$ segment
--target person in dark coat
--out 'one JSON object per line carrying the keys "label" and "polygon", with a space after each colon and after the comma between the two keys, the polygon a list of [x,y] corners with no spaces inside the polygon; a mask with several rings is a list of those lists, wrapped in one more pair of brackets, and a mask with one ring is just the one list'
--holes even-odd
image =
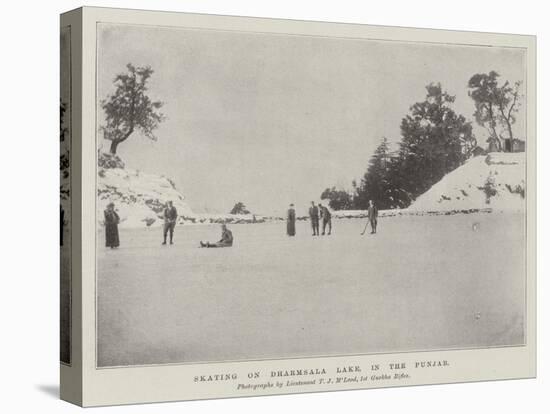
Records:
{"label": "person in dark coat", "polygon": [[319,204],[319,209],[322,221],[322,235],[325,235],[325,231],[327,226],[328,226],[328,235],[331,235],[332,224],[331,223],[331,214],[327,207],[323,206],[320,202]]}
{"label": "person in dark coat", "polygon": [[231,247],[233,243],[233,237],[232,233],[227,227],[225,224],[222,224],[222,234],[221,239],[217,242],[216,243],[204,242],[200,241],[200,246],[203,247],[208,248],[212,248]]}
{"label": "person in dark coat", "polygon": [[373,201],[374,200],[369,200],[369,204],[367,212],[368,214],[368,218],[371,225],[371,234],[376,234],[377,224],[378,210]]}
{"label": "person in dark coat", "polygon": [[287,235],[290,236],[295,236],[296,232],[295,228],[296,212],[295,214],[294,204],[290,204],[290,207],[287,212]]}
{"label": "person in dark coat", "polygon": [[119,216],[115,210],[115,206],[112,202],[107,205],[106,211],[105,209],[104,214],[105,231],[106,241],[106,247],[110,247],[112,249],[118,247],[120,243],[119,240],[118,223],[119,225],[120,220]]}
{"label": "person in dark coat", "polygon": [[168,201],[165,209],[164,210],[164,215],[163,238],[163,245],[166,245],[166,241],[168,233],[170,237],[170,244],[173,244],[173,236],[177,218],[178,214],[176,208],[173,206],[172,201]]}
{"label": "person in dark coat", "polygon": [[311,223],[312,231],[312,236],[318,236],[319,234],[319,210],[318,208],[312,200],[311,205],[309,209],[309,214]]}

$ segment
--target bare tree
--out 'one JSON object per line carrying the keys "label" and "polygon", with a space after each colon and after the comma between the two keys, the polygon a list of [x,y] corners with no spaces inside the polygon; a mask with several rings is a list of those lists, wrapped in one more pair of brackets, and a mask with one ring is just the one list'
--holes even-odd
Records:
{"label": "bare tree", "polygon": [[514,138],[512,127],[516,120],[515,115],[519,109],[520,90],[521,82],[517,81],[512,85],[507,81],[500,87],[498,83],[499,73],[492,71],[487,74],[476,74],[469,79],[468,86],[470,88],[469,95],[474,101],[475,109],[474,116],[478,124],[486,128],[489,133],[489,137],[488,141],[494,143],[498,151],[503,151],[502,137],[497,128],[499,126],[503,127],[507,133],[511,148]]}
{"label": "bare tree", "polygon": [[519,105],[518,100],[520,96],[519,94],[521,83],[520,81],[515,82],[513,86],[509,85],[508,80],[500,89],[500,94],[502,95],[498,101],[498,107],[500,115],[499,118],[500,122],[506,127],[511,146],[514,138],[512,128],[512,124],[514,124],[516,120],[515,115],[517,113]]}

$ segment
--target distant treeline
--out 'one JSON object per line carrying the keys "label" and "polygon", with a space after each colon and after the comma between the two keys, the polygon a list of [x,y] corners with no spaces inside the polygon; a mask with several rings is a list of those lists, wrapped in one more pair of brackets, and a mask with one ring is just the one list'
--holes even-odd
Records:
{"label": "distant treeline", "polygon": [[[444,91],[439,83],[432,83],[426,87],[427,94],[425,100],[411,105],[409,113],[401,121],[401,138],[396,151],[390,151],[388,140],[384,137],[369,160],[367,168],[359,183],[353,180],[351,193],[334,187],[325,189],[321,195],[321,199],[328,200],[330,207],[335,210],[366,209],[370,199],[374,200],[380,209],[406,208],[420,195],[424,193],[447,174],[463,164],[475,154],[487,150],[480,147],[473,132],[472,123],[451,108],[455,98]],[[508,81],[501,85],[497,84],[498,73],[493,71],[488,74],[475,74],[468,83],[469,95],[474,101],[475,107],[474,117],[477,123],[488,130],[487,148],[491,151],[502,151],[507,148],[502,142],[514,140],[512,128],[518,108],[520,81],[511,86]]]}
{"label": "distant treeline", "polygon": [[[479,147],[472,130],[472,123],[451,108],[455,98],[444,91],[439,83],[432,83],[426,87],[427,93],[424,101],[415,103],[401,122],[401,138],[396,151],[389,151],[387,138],[383,139],[368,163],[367,170],[358,184],[354,180],[352,192],[328,188],[322,193],[321,198],[329,201],[330,207],[335,210],[350,209],[366,209],[369,199],[375,200],[381,209],[404,208],[449,172],[461,165],[474,154],[485,149]],[[158,140],[154,133],[165,117],[160,111],[165,102],[152,100],[148,92],[148,82],[154,71],[150,66],[137,67],[128,62],[125,72],[118,73],[114,80],[114,91],[100,102],[104,113],[104,123],[100,128],[104,139],[111,141],[110,153],[115,155],[120,144],[124,143],[137,132],[154,141]],[[473,115],[476,122],[488,131],[487,151],[498,151],[513,150],[515,143],[521,147],[513,135],[512,126],[521,101],[520,90],[521,82],[510,83],[506,81],[500,85],[498,72],[493,72],[476,74],[470,78],[467,86],[475,107]],[[234,206],[231,214],[242,214],[248,211],[242,203]],[[61,141],[67,132],[63,126],[65,107],[61,104]],[[65,175],[67,155],[61,154],[61,171]]]}

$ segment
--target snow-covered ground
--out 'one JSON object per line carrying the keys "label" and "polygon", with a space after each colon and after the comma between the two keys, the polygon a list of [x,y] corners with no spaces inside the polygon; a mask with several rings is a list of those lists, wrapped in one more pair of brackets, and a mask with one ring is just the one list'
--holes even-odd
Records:
{"label": "snow-covered ground", "polygon": [[425,193],[418,197],[407,210],[413,212],[427,212],[477,210],[489,208],[493,210],[502,210],[525,211],[525,153],[491,153],[485,156],[474,157],[460,167],[448,174]]}
{"label": "snow-covered ground", "polygon": [[223,223],[230,224],[256,224],[283,220],[283,217],[268,216],[252,214],[218,214],[198,213],[194,213],[188,216],[180,218],[180,224],[188,225],[193,224],[219,224]]}
{"label": "snow-covered ground", "polygon": [[[118,157],[116,161],[124,168],[99,168],[98,187],[98,216],[99,226],[103,226],[103,212],[109,202],[114,202],[117,211],[121,219],[119,228],[132,228],[159,227],[163,222],[163,211],[166,201],[171,200],[178,211],[178,226],[213,224],[225,223],[232,224],[253,224],[285,220],[283,214],[276,216],[269,216],[257,214],[221,214],[197,213],[193,212],[186,202],[183,194],[179,192],[174,183],[168,177],[151,174],[132,169],[126,168]],[[359,210],[355,211],[334,212],[334,218],[347,217],[365,217],[367,212]],[[298,217],[298,220],[304,220],[308,217]],[[111,165],[116,165],[115,160]]]}
{"label": "snow-covered ground", "polygon": [[[492,153],[485,156],[479,156],[471,159],[467,163],[448,174],[414,202],[408,209],[379,211],[380,216],[435,214],[454,212],[493,211],[511,210],[516,211],[525,211],[525,153]],[[179,213],[178,225],[227,223],[232,224],[277,222],[285,219],[283,213],[279,216],[215,214],[194,213],[187,204],[183,195],[169,178],[126,168],[100,168],[98,180],[98,217],[100,226],[103,220],[103,211],[108,202],[113,201],[121,218],[120,228],[131,228],[156,227],[162,225],[162,212],[166,201],[172,200]],[[334,219],[366,218],[366,210],[348,210],[332,212]],[[300,221],[309,219],[304,216],[296,218]]]}
{"label": "snow-covered ground", "polygon": [[184,196],[176,187],[173,181],[167,177],[148,173],[137,170],[126,168],[123,161],[119,157],[109,154],[101,154],[101,160],[98,172],[98,226],[103,226],[103,212],[109,202],[114,202],[116,210],[121,218],[119,228],[134,228],[157,227],[163,224],[163,210],[167,201],[171,200],[179,213],[178,225],[211,224],[226,222],[230,224],[259,223],[282,220],[282,217],[277,217],[249,214],[210,214],[193,212],[185,200]]}
{"label": "snow-covered ground", "polygon": [[[338,211],[332,211],[331,213],[333,218],[340,219],[348,219],[365,218],[369,215],[367,210],[340,210]],[[399,215],[410,214],[416,214],[416,212],[410,212],[405,210],[399,209],[392,209],[390,210],[379,210],[378,214],[380,218],[381,217],[387,217]]]}
{"label": "snow-covered ground", "polygon": [[102,223],[104,209],[109,202],[114,202],[121,219],[120,227],[142,227],[160,225],[165,202],[171,200],[181,216],[192,216],[193,213],[185,201],[183,195],[176,189],[174,184],[169,178],[125,168],[106,168],[100,170],[98,180],[98,220]]}
{"label": "snow-covered ground", "polygon": [[103,232],[99,231],[97,293],[98,329],[98,362],[100,366],[249,359],[516,345],[524,342],[524,215],[510,212],[494,214],[406,215],[380,218],[378,234],[359,236],[366,220],[352,219],[334,220],[332,236],[312,237],[308,221],[297,222],[297,237],[287,238],[285,224],[281,222],[230,226],[235,238],[234,247],[221,249],[198,249],[199,240],[217,240],[220,236],[219,225],[177,226],[174,246],[161,246],[162,237],[160,228],[120,229],[121,248],[113,250],[102,247]]}

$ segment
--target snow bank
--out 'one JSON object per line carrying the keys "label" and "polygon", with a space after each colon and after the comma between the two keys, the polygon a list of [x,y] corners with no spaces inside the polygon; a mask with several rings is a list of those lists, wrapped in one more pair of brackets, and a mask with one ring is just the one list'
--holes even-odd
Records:
{"label": "snow bank", "polygon": [[100,168],[98,172],[98,218],[101,224],[103,220],[103,212],[109,202],[114,202],[117,211],[121,219],[120,227],[142,227],[154,225],[159,225],[162,221],[163,211],[166,201],[171,200],[181,216],[192,216],[193,213],[185,201],[183,195],[177,191],[173,182],[167,177],[144,173],[137,170],[118,168]]}
{"label": "snow bank", "polygon": [[474,157],[458,168],[448,174],[425,193],[418,197],[407,210],[411,212],[469,211],[476,210],[481,210],[489,208],[493,210],[523,210],[525,206],[525,153],[491,153],[485,156]]}
{"label": "snow bank", "polygon": [[[474,157],[462,166],[448,174],[414,202],[408,209],[379,211],[379,217],[399,215],[432,213],[443,214],[453,212],[503,210],[523,210],[525,206],[525,153],[491,153],[485,156]],[[162,224],[165,203],[170,199],[178,211],[178,224],[206,224],[227,223],[231,224],[252,223],[260,223],[284,220],[284,217],[268,216],[248,214],[244,215],[218,214],[198,214],[193,212],[187,204],[184,197],[176,188],[174,183],[168,177],[144,173],[138,170],[116,167],[100,166],[98,172],[98,220],[103,225],[103,212],[109,202],[114,202],[121,219],[120,227],[135,227],[158,226]],[[364,218],[368,215],[366,210],[332,211],[332,215],[334,219]],[[115,159],[115,166],[125,166]],[[296,218],[300,220],[309,220],[307,216]]]}
{"label": "snow bank", "polygon": [[368,212],[366,211],[368,210],[339,210],[335,211],[331,211],[331,213],[332,217],[339,218],[360,218],[367,217]]}
{"label": "snow bank", "polygon": [[250,224],[270,222],[284,219],[281,217],[276,217],[259,215],[249,214],[204,214],[197,213],[181,218],[182,224],[219,224],[223,223],[228,224]]}
{"label": "snow bank", "polygon": [[116,210],[121,218],[120,227],[127,228],[136,228],[150,226],[159,226],[163,224],[163,212],[167,201],[171,200],[178,211],[178,225],[207,224],[226,223],[230,224],[253,223],[261,223],[283,219],[278,217],[249,214],[240,214],[236,215],[226,214],[200,214],[194,213],[185,201],[184,196],[177,190],[173,181],[167,177],[146,173],[136,170],[125,168],[124,162],[117,156],[109,154],[100,154],[98,161],[98,223],[103,226],[103,213],[108,203],[114,202]]}

